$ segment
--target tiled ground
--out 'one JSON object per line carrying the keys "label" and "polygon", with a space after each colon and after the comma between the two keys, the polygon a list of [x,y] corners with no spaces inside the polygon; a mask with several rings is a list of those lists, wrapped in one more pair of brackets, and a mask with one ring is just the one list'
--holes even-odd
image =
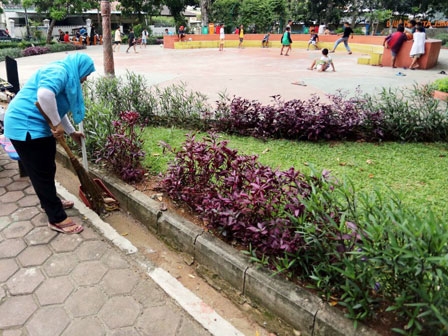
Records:
{"label": "tiled ground", "polygon": [[133,335],[168,336],[172,335],[193,336],[210,335],[202,327],[172,301],[134,262],[131,257],[112,246],[91,228],[75,209],[71,209],[68,214],[77,222],[85,225],[86,229],[80,235],[62,235],[48,229],[46,217],[30,184],[28,179],[19,177],[17,162],[11,161],[7,155],[0,151],[0,336],[27,335],[33,336],[54,335],[74,336],[85,335],[91,336],[102,335]]}

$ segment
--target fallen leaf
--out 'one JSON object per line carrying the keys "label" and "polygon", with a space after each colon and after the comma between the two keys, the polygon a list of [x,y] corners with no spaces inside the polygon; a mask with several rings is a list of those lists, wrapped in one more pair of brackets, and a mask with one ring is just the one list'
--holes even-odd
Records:
{"label": "fallen leaf", "polygon": [[261,154],[266,154],[268,151],[269,153],[269,150],[271,149],[267,148],[261,152],[263,153]]}
{"label": "fallen leaf", "polygon": [[304,166],[308,166],[310,164],[308,162],[304,162],[303,164]]}
{"label": "fallen leaf", "polygon": [[366,161],[367,164],[373,164],[374,162],[372,160],[368,159]]}
{"label": "fallen leaf", "polygon": [[195,279],[195,276],[191,274],[188,274],[188,275],[190,278]]}
{"label": "fallen leaf", "polygon": [[129,234],[126,232],[121,234],[123,236],[127,236]]}
{"label": "fallen leaf", "polygon": [[161,155],[158,153],[154,153],[151,155],[156,157]]}
{"label": "fallen leaf", "polygon": [[345,166],[348,164],[345,162],[340,162],[339,165],[341,166]]}
{"label": "fallen leaf", "polygon": [[368,177],[370,178],[374,178],[374,175],[373,174],[369,174]]}
{"label": "fallen leaf", "polygon": [[329,305],[330,303],[330,306],[335,306],[339,303],[336,301],[330,301]]}

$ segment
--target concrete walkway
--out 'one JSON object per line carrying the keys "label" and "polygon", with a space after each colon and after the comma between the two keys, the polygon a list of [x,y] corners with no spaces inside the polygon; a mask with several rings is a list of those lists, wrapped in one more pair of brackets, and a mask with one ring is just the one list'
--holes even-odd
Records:
{"label": "concrete walkway", "polygon": [[[47,220],[28,178],[20,178],[17,164],[1,151],[0,156],[0,336],[22,335],[39,336],[61,335],[68,336],[127,335],[168,336],[243,335],[191,293],[180,285],[174,278],[162,270],[154,267],[141,258],[134,247],[80,202],[76,200],[74,209],[68,210],[68,215],[86,227],[80,235],[63,235],[50,230],[47,226]],[[58,192],[65,198],[75,197],[59,186]]]}

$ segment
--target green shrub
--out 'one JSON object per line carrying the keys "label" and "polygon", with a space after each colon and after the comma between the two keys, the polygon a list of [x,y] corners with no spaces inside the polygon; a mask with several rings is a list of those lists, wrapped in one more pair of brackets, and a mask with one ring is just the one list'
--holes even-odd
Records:
{"label": "green shrub", "polygon": [[23,49],[15,47],[17,48],[4,48],[0,49],[0,61],[5,61],[5,57],[8,56],[15,59],[15,58],[19,58],[22,57],[22,50]]}
{"label": "green shrub", "polygon": [[448,33],[439,33],[434,36],[434,39],[437,39],[442,40],[442,45],[446,45],[448,42]]}
{"label": "green shrub", "polygon": [[69,43],[52,43],[46,45],[50,50],[51,53],[69,51],[86,49],[86,46]]}
{"label": "green shrub", "polygon": [[181,83],[163,88],[157,86],[152,88],[151,92],[154,97],[154,101],[157,102],[153,107],[153,116],[150,120],[151,125],[171,127],[172,126],[181,126],[188,129],[192,128],[204,131],[207,127],[207,122],[210,117],[211,106],[207,102],[207,97],[201,93],[192,91],[188,91],[186,83]]}
{"label": "green shrub", "polygon": [[440,78],[434,81],[433,85],[434,89],[440,91],[448,93],[448,77],[443,77],[445,78]]}
{"label": "green shrub", "polygon": [[363,99],[359,101],[363,108],[372,111],[379,111],[384,115],[381,127],[383,128],[384,140],[418,141],[448,141],[448,107],[432,97],[432,87],[429,85],[420,86],[416,85],[412,89],[394,88],[383,88],[379,95],[365,95]]}

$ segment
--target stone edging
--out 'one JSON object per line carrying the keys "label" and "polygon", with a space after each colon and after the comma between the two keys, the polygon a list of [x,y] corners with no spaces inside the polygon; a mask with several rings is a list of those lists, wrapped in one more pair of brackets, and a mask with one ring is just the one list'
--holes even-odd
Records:
{"label": "stone edging", "polygon": [[[378,336],[380,335],[368,327],[359,324],[356,331],[353,326],[353,322],[343,316],[342,312],[328,305],[316,296],[297,286],[278,277],[272,277],[266,270],[260,269],[249,262],[248,258],[240,254],[233,248],[191,222],[185,220],[174,214],[160,211],[160,204],[136,189],[116,178],[106,175],[98,169],[90,167],[89,172],[103,181],[106,186],[119,201],[121,208],[129,212],[152,232],[167,240],[180,250],[193,256],[195,261],[220,277],[245,296],[272,312],[298,330],[305,336],[331,335],[338,336],[365,336],[369,335]],[[57,160],[67,168],[72,168],[69,158],[58,148]]]}

